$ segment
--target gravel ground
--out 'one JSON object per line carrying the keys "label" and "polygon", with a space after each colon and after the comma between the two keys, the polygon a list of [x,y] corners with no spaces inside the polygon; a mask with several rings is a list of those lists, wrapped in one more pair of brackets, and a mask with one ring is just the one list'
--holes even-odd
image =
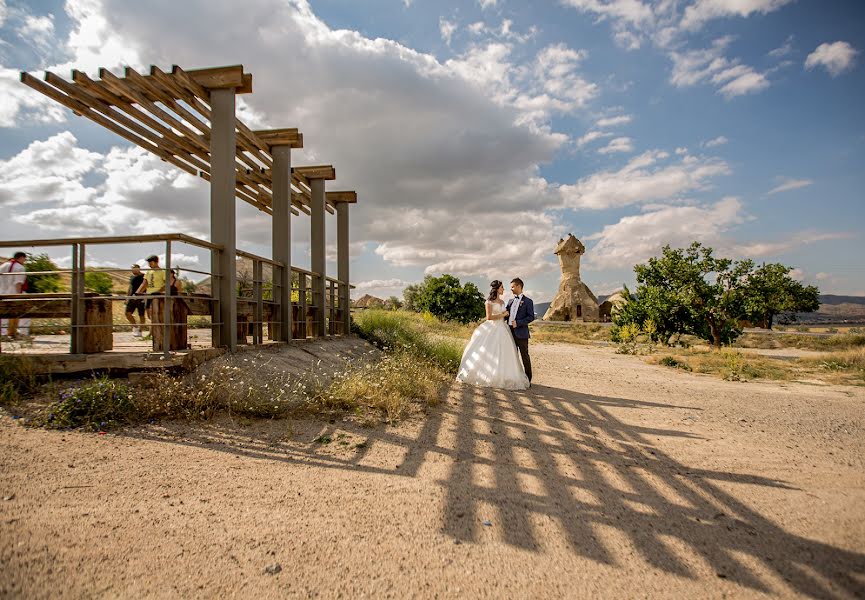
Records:
{"label": "gravel ground", "polygon": [[503,392],[453,385],[445,402],[422,418],[393,427],[364,428],[348,423],[218,421],[202,424],[162,424],[102,435],[25,429],[6,416],[0,417],[0,597],[422,597],[749,597],[770,596],[865,597],[865,389],[786,383],[735,383],[649,365],[606,348],[566,345],[533,345],[536,383],[529,392]]}

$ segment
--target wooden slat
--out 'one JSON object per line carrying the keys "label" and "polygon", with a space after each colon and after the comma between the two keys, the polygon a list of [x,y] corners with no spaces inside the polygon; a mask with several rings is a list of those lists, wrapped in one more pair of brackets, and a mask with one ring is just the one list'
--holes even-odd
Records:
{"label": "wooden slat", "polygon": [[289,146],[292,148],[303,148],[303,135],[299,132],[297,128],[288,128],[286,129],[258,130],[253,132],[258,138],[270,146]]}
{"label": "wooden slat", "polygon": [[332,180],[336,178],[334,166],[330,165],[317,165],[315,166],[301,166],[292,168],[293,172],[302,175],[307,179],[321,179]]}
{"label": "wooden slat", "polygon": [[357,193],[354,191],[329,191],[325,193],[327,201],[333,203],[357,203]]}
{"label": "wooden slat", "polygon": [[[185,71],[195,82],[204,88],[209,89],[242,88],[245,84],[242,64],[221,67],[187,70]],[[251,74],[248,84],[251,92]]]}

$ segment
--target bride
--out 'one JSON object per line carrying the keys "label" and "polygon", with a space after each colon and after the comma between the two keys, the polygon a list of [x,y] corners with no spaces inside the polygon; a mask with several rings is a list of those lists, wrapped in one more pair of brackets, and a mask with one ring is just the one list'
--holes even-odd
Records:
{"label": "bride", "polygon": [[491,283],[490,294],[485,304],[486,310],[486,321],[475,330],[463,354],[457,380],[472,385],[512,390],[520,390],[529,388],[529,383],[510,329],[507,324],[508,313],[502,298],[504,287],[501,281],[496,280]]}

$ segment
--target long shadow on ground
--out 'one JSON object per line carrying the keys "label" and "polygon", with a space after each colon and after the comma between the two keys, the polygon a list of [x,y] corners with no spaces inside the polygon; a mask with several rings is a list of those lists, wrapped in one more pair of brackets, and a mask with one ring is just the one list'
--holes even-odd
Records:
{"label": "long shadow on ground", "polygon": [[[417,432],[407,435],[393,429],[354,429],[367,440],[351,457],[325,455],[313,447],[273,444],[270,440],[250,438],[250,431],[228,428],[185,432],[183,439],[170,441],[262,459],[415,478],[434,454],[449,461],[448,475],[439,482],[446,496],[441,529],[456,541],[472,542],[480,540],[481,518],[492,516],[501,525],[505,542],[521,549],[540,552],[543,533],[532,524],[539,517],[550,517],[561,527],[573,552],[598,563],[623,566],[604,533],[613,529],[619,538],[626,537],[646,563],[662,571],[696,580],[693,564],[703,562],[719,576],[756,591],[770,593],[774,591],[748,563],[758,563],[761,569],[777,574],[793,591],[814,597],[865,596],[865,556],[789,533],[721,488],[719,482],[763,486],[796,491],[783,482],[752,475],[708,470],[686,466],[652,445],[651,437],[695,437],[685,432],[629,425],[611,414],[610,409],[665,410],[671,405],[595,396],[536,385],[528,392],[504,392],[455,385],[446,404],[430,412]],[[404,448],[404,461],[396,467],[383,467],[364,459],[379,442]],[[147,429],[127,432],[131,436],[164,440],[157,431]]]}

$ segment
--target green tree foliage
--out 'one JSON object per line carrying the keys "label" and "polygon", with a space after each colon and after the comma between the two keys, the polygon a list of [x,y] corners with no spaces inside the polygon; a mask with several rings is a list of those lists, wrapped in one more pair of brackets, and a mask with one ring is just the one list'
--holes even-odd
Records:
{"label": "green tree foliage", "polygon": [[413,312],[421,312],[422,310],[418,304],[420,291],[423,284],[413,284],[406,287],[403,292],[403,309]]}
{"label": "green tree foliage", "polygon": [[762,264],[750,275],[748,292],[745,302],[745,315],[748,321],[760,327],[772,329],[774,317],[783,313],[790,313],[790,320],[795,320],[795,312],[813,312],[819,308],[819,289],[812,285],[806,286],[792,278],[789,274],[792,268],[779,263]]}
{"label": "green tree foliage", "polygon": [[90,292],[94,292],[100,295],[110,295],[113,290],[113,281],[107,273],[94,271],[87,271],[84,278],[85,290]]}
{"label": "green tree foliage", "polygon": [[[52,293],[62,291],[62,280],[60,275],[56,273],[51,274],[33,275],[27,275],[28,287],[28,291],[32,293]],[[28,256],[25,266],[26,271],[31,272],[57,271],[59,267],[51,260],[47,254],[42,254],[32,255]]]}
{"label": "green tree foliage", "polygon": [[634,266],[637,282],[636,297],[627,294],[627,301],[614,319],[619,327],[633,322],[641,327],[648,319],[654,323],[655,331],[651,337],[667,344],[673,335],[688,333],[708,341],[717,347],[732,342],[741,334],[740,320],[744,318],[746,301],[749,293],[749,279],[754,267],[751,260],[734,261],[730,259],[713,257],[713,249],[694,242],[689,248],[675,249],[665,246],[660,257],[651,258],[647,263]]}
{"label": "green tree foliage", "polygon": [[409,286],[404,293],[405,308],[419,312],[427,311],[443,320],[457,321],[463,323],[469,323],[480,319],[485,315],[484,304],[484,297],[475,285],[468,281],[462,286],[459,279],[451,275],[445,274],[440,277],[426,276],[423,282],[414,286]]}
{"label": "green tree foliage", "polygon": [[398,296],[391,296],[386,300],[384,305],[385,309],[394,311],[403,308],[403,302],[399,300]]}

